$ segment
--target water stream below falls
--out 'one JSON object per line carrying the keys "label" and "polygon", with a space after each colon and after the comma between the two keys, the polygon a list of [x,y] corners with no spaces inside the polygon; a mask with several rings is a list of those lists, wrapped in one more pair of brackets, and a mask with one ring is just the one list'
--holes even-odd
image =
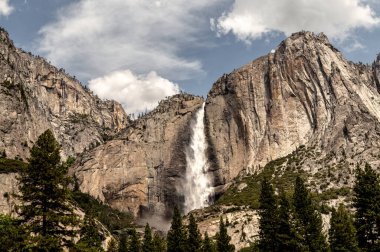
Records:
{"label": "water stream below falls", "polygon": [[210,197],[213,191],[212,185],[209,178],[208,171],[208,165],[206,153],[207,145],[204,128],[204,110],[205,104],[203,103],[202,107],[196,113],[195,117],[191,123],[191,127],[192,131],[190,144],[186,150],[186,159],[187,163],[186,176],[184,188],[184,192],[185,202],[184,207],[185,213],[187,213],[194,209],[202,208],[208,206],[210,202]]}

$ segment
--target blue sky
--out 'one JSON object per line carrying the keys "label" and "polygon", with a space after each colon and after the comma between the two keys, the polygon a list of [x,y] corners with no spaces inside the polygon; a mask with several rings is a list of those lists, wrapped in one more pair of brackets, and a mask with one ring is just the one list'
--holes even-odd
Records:
{"label": "blue sky", "polygon": [[380,0],[281,0],[207,0],[106,0],[0,0],[0,25],[6,29],[17,46],[46,58],[59,68],[63,66],[69,74],[74,75],[102,98],[115,99],[123,104],[128,113],[132,113],[152,109],[160,99],[183,90],[190,93],[205,96],[218,77],[255,59],[270,52],[285,38],[293,32],[304,30],[326,33],[334,45],[350,60],[357,62],[371,63],[380,51]]}

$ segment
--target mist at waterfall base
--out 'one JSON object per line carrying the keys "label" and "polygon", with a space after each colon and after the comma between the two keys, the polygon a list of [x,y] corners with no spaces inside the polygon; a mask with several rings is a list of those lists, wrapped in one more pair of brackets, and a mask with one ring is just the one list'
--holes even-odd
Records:
{"label": "mist at waterfall base", "polygon": [[202,107],[197,111],[195,116],[190,125],[192,130],[190,144],[186,150],[186,159],[187,163],[184,188],[184,197],[185,199],[184,206],[185,215],[192,210],[205,207],[209,205],[213,189],[208,174],[208,165],[206,153],[207,145],[204,129],[204,110],[205,104],[203,103]]}

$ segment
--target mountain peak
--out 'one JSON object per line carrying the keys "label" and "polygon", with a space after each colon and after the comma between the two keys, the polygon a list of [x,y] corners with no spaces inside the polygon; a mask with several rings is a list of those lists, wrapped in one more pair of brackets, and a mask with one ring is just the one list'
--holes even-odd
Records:
{"label": "mountain peak", "polygon": [[302,50],[303,52],[310,49],[313,51],[319,49],[317,48],[324,50],[328,48],[329,49],[338,54],[339,50],[334,47],[330,42],[327,36],[323,33],[316,34],[312,32],[308,31],[301,31],[292,34],[287,38],[279,44],[276,51],[279,51],[283,53],[290,50],[292,53]]}

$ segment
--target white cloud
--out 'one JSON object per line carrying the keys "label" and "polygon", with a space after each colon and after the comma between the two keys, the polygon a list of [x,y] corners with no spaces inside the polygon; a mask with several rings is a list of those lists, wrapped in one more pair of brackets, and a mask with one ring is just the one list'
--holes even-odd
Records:
{"label": "white cloud", "polygon": [[0,17],[1,15],[8,16],[12,12],[14,8],[13,7],[9,5],[9,0],[0,0]]}
{"label": "white cloud", "polygon": [[137,114],[146,110],[151,110],[157,106],[158,102],[166,97],[179,93],[179,89],[178,85],[157,75],[156,72],[151,72],[146,75],[135,75],[131,70],[125,70],[123,71],[117,71],[103,77],[94,79],[89,81],[89,88],[102,99],[112,99],[117,101],[122,104],[123,107],[128,114]]}
{"label": "white cloud", "polygon": [[72,72],[82,79],[90,79],[96,76],[102,76],[110,72],[125,69],[130,69],[138,73],[147,73],[153,70],[168,78],[178,80],[188,79],[197,74],[203,74],[202,66],[200,61],[182,56],[188,47],[193,47],[199,43],[200,34],[207,32],[209,28],[207,24],[209,18],[202,16],[202,12],[218,0],[209,1],[199,0],[188,1],[184,0],[171,1],[167,0],[156,1],[146,0],[81,0],[73,3],[60,10],[55,21],[43,27],[40,31],[41,39],[38,43],[38,50],[54,63]]}
{"label": "white cloud", "polygon": [[258,0],[235,0],[230,11],[224,13],[219,18],[210,20],[212,29],[216,31],[218,35],[224,35],[231,32],[239,39],[248,43],[251,41],[273,32],[281,32],[287,35],[302,30],[307,30],[315,32],[323,32],[334,39],[342,41],[347,38],[356,28],[364,28],[368,29],[379,25],[380,19],[365,1],[357,0],[312,0],[308,1],[302,0],[268,0],[264,1]]}

